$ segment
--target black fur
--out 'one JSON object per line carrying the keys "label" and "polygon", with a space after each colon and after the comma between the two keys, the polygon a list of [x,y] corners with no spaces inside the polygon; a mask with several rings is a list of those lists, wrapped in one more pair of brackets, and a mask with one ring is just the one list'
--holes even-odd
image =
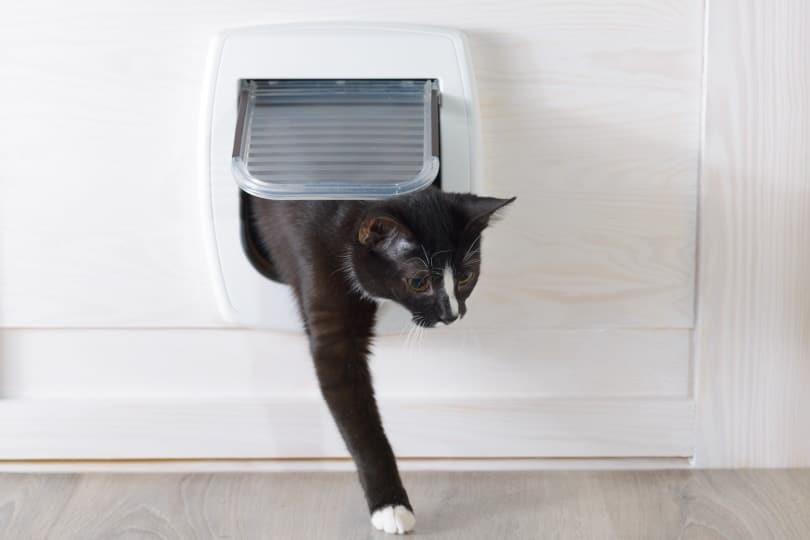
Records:
{"label": "black fur", "polygon": [[444,268],[451,266],[459,283],[455,293],[458,303],[458,317],[466,312],[465,301],[475,286],[480,272],[480,235],[493,213],[514,200],[445,193],[431,187],[417,193],[379,201],[270,201],[243,194],[244,241],[249,258],[265,276],[292,286],[309,340],[321,391],[358,469],[370,512],[385,506],[400,504],[412,509],[400,479],[393,452],[382,427],[367,362],[377,306],[373,298],[384,298],[396,301],[411,311],[415,323],[426,327],[455,320],[442,283]]}

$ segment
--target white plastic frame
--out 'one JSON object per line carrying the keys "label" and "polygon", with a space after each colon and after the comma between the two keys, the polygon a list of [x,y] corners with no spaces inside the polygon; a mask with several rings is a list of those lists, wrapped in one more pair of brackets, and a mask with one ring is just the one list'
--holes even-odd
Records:
{"label": "white plastic frame", "polygon": [[[333,23],[329,24],[296,24],[243,28],[223,32],[213,44],[209,61],[209,86],[204,97],[201,131],[201,174],[204,186],[205,219],[210,235],[210,247],[215,288],[223,316],[234,325],[285,330],[301,330],[301,323],[288,287],[269,280],[255,270],[244,254],[241,239],[238,190],[231,167],[233,143],[236,124],[239,83],[241,79],[319,78],[324,79],[437,79],[440,88],[441,178],[443,190],[462,192],[475,191],[480,182],[478,107],[471,62],[463,33],[454,30],[433,27],[378,24]],[[377,332],[399,331],[405,317],[404,310],[389,302],[381,306]]]}

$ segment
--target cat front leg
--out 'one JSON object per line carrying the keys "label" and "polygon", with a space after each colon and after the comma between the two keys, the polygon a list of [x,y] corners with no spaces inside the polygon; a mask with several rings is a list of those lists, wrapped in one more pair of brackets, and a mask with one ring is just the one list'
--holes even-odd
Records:
{"label": "cat front leg", "polygon": [[306,312],[311,349],[322,394],[355,463],[368,505],[373,526],[388,533],[403,534],[412,530],[416,524],[413,510],[401,481],[393,451],[385,434],[376,402],[367,360],[372,336],[376,307],[374,303],[360,299],[351,303],[350,310],[320,309],[314,307]]}

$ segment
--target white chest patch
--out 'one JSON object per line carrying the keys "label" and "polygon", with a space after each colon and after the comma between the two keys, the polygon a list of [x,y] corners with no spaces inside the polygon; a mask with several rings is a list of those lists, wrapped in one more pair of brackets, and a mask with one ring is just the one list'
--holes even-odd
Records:
{"label": "white chest patch", "polygon": [[449,300],[451,315],[454,317],[458,315],[458,302],[455,293],[455,281],[453,272],[449,265],[445,267],[443,278],[443,283],[445,291]]}

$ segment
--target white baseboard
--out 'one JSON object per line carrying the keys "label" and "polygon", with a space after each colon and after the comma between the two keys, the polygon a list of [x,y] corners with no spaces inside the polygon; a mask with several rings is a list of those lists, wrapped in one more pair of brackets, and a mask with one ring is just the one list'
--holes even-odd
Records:
{"label": "white baseboard", "polygon": [[[299,458],[344,458],[348,455],[323,404],[319,399],[281,400],[168,400],[0,399],[0,460],[235,459]],[[399,401],[386,400],[380,403],[388,432],[398,456],[405,458],[625,458],[684,458],[692,456],[694,444],[694,406],[692,400],[646,399],[584,400],[532,399],[415,399]]]}
{"label": "white baseboard", "polygon": [[[354,464],[348,459],[325,459],[309,460],[287,459],[268,460],[140,460],[136,461],[118,460],[84,461],[80,460],[64,461],[0,461],[0,473],[40,473],[63,474],[88,473],[160,473],[164,474],[183,473],[250,473],[355,471]],[[647,470],[684,469],[692,467],[690,460],[685,458],[540,458],[505,459],[399,459],[399,468],[403,471],[497,471],[564,470]]]}

